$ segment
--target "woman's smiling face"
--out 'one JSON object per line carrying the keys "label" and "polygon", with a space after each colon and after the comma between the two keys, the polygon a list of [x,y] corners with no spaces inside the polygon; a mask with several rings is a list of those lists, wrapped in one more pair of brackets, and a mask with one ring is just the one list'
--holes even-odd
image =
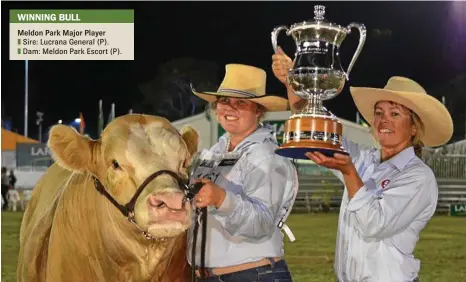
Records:
{"label": "woman's smiling face", "polygon": [[222,97],[217,100],[217,114],[219,122],[224,129],[226,131],[231,134],[238,135],[243,135],[243,133],[250,132],[252,128],[257,127],[258,121],[260,115],[258,111],[257,104],[253,102],[246,99],[235,98],[229,97]]}
{"label": "woman's smiling face", "polygon": [[389,101],[380,101],[375,105],[373,126],[375,135],[377,140],[382,147],[389,148],[400,148],[400,151],[410,145],[412,137],[416,134],[416,128],[412,122],[409,109],[399,104]]}

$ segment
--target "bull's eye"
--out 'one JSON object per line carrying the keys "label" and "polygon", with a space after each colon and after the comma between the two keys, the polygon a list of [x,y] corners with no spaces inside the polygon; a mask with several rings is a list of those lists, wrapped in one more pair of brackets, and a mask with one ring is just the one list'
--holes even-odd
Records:
{"label": "bull's eye", "polygon": [[120,167],[117,161],[116,160],[112,160],[112,165],[114,169],[116,169],[120,168]]}

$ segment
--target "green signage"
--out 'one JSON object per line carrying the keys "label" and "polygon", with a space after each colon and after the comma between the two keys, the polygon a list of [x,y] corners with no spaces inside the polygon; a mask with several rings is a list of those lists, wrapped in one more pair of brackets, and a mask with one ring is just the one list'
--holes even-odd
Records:
{"label": "green signage", "polygon": [[10,10],[10,23],[134,23],[134,10],[109,9],[105,10],[101,9],[91,10],[23,10]]}
{"label": "green signage", "polygon": [[[286,121],[287,120],[273,120],[269,121],[264,121],[264,124],[270,124],[273,128],[276,134],[277,142],[278,140],[279,144],[282,144],[284,131],[284,125]],[[222,125],[218,124],[218,138],[222,136],[225,132],[225,130],[220,126]]]}
{"label": "green signage", "polygon": [[450,216],[466,216],[466,204],[451,204],[450,207]]}

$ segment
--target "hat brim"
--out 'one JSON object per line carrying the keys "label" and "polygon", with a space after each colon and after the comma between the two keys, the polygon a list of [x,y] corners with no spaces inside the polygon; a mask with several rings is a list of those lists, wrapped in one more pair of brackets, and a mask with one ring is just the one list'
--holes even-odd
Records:
{"label": "hat brim", "polygon": [[421,141],[428,147],[433,147],[440,146],[446,143],[451,139],[453,132],[453,122],[450,114],[444,105],[435,98],[427,94],[389,90],[377,88],[359,87],[350,87],[350,92],[357,108],[364,118],[368,122],[372,125],[374,116],[374,108],[377,102],[386,100],[395,102],[404,106],[416,113],[424,124],[424,133],[421,137]]}
{"label": "hat brim", "polygon": [[245,99],[256,103],[261,105],[266,108],[267,112],[286,111],[288,108],[288,100],[278,96],[266,95],[261,97],[255,98],[246,97],[243,95],[235,93],[225,92],[220,93],[214,92],[197,92],[193,90],[193,93],[200,98],[209,102],[214,102],[220,97],[231,97]]}

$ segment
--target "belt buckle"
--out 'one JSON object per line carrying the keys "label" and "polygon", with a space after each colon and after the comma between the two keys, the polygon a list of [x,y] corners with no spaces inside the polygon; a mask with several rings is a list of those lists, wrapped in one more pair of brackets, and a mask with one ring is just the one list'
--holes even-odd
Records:
{"label": "belt buckle", "polygon": [[204,275],[207,279],[207,277],[211,277],[211,271],[210,273],[208,269],[204,269]]}
{"label": "belt buckle", "polygon": [[[212,273],[206,268],[204,268],[204,277],[206,278],[211,277],[213,273]],[[198,267],[197,269],[199,273],[199,276],[201,276],[201,268]]]}

